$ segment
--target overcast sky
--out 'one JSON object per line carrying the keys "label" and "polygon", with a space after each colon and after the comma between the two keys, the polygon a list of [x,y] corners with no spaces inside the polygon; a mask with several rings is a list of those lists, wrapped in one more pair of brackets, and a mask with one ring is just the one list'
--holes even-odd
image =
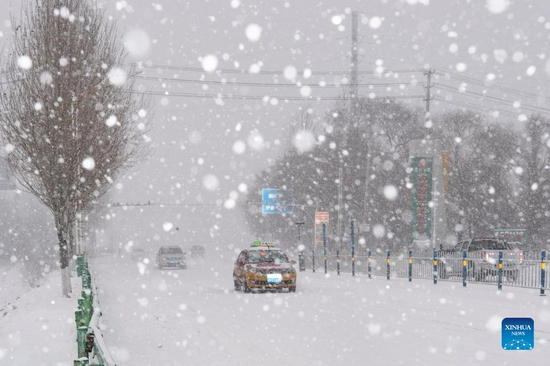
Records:
{"label": "overcast sky", "polygon": [[[130,0],[126,1],[103,1],[107,14],[117,20],[121,30],[121,37],[131,54],[127,61],[139,63],[143,77],[140,81],[149,93],[170,93],[163,96],[154,96],[153,122],[151,134],[153,150],[150,159],[132,172],[113,195],[114,201],[193,202],[213,202],[243,195],[238,186],[251,180],[252,174],[265,167],[275,158],[288,139],[285,131],[302,107],[320,119],[333,102],[307,99],[321,97],[328,99],[338,96],[350,70],[351,32],[351,11],[359,12],[360,84],[386,84],[372,87],[361,86],[360,94],[397,96],[414,107],[423,107],[425,75],[419,69],[430,67],[440,72],[432,81],[443,86],[433,90],[436,96],[431,108],[436,113],[457,108],[457,103],[468,103],[477,109],[491,104],[475,95],[484,91],[498,102],[494,107],[500,119],[521,124],[521,115],[530,113],[524,106],[548,108],[550,59],[545,53],[550,41],[550,16],[546,0],[451,0],[447,1],[403,0],[352,1],[346,0],[300,1],[269,0],[265,1],[225,0],[164,1]],[[1,39],[4,44],[10,40],[10,0],[0,0]],[[486,89],[476,85],[487,80],[499,87]],[[517,89],[532,93],[528,95],[514,94]],[[287,85],[275,88],[274,83]],[[461,88],[472,94],[460,93]]]}

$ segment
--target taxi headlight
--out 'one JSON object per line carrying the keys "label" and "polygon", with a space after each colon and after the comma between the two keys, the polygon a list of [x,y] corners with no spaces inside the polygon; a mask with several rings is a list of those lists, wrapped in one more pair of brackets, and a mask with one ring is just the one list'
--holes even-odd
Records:
{"label": "taxi headlight", "polygon": [[262,272],[259,269],[255,268],[250,268],[249,271],[250,273],[255,274],[259,274]]}
{"label": "taxi headlight", "polygon": [[291,273],[296,273],[295,269],[292,267],[291,267],[287,269],[286,273],[288,273],[293,274]]}

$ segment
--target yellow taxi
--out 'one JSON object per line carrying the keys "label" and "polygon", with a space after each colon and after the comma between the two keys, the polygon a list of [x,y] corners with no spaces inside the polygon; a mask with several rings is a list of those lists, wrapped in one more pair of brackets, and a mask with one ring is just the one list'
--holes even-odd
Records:
{"label": "yellow taxi", "polygon": [[289,292],[296,292],[296,271],[293,266],[297,261],[289,260],[288,256],[280,249],[269,243],[264,243],[256,241],[252,244],[250,248],[241,251],[234,265],[233,275],[235,290],[248,293],[254,290],[260,291],[289,289]]}

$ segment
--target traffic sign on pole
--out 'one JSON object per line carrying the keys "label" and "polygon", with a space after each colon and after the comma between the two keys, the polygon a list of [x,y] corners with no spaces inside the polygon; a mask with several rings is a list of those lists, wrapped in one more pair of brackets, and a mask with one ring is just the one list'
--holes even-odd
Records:
{"label": "traffic sign on pole", "polygon": [[329,221],[329,212],[315,212],[315,242],[322,243],[323,241],[323,225],[328,225]]}
{"label": "traffic sign on pole", "polygon": [[290,191],[279,189],[262,189],[262,214],[290,214],[293,212],[292,207],[292,191]]}

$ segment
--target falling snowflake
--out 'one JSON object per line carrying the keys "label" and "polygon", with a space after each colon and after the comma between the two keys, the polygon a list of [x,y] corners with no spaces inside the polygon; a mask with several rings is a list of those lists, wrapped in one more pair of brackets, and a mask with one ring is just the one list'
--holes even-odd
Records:
{"label": "falling snowflake", "polygon": [[82,162],[82,167],[87,170],[93,170],[95,167],[95,162],[93,158],[91,157],[86,157]]}

